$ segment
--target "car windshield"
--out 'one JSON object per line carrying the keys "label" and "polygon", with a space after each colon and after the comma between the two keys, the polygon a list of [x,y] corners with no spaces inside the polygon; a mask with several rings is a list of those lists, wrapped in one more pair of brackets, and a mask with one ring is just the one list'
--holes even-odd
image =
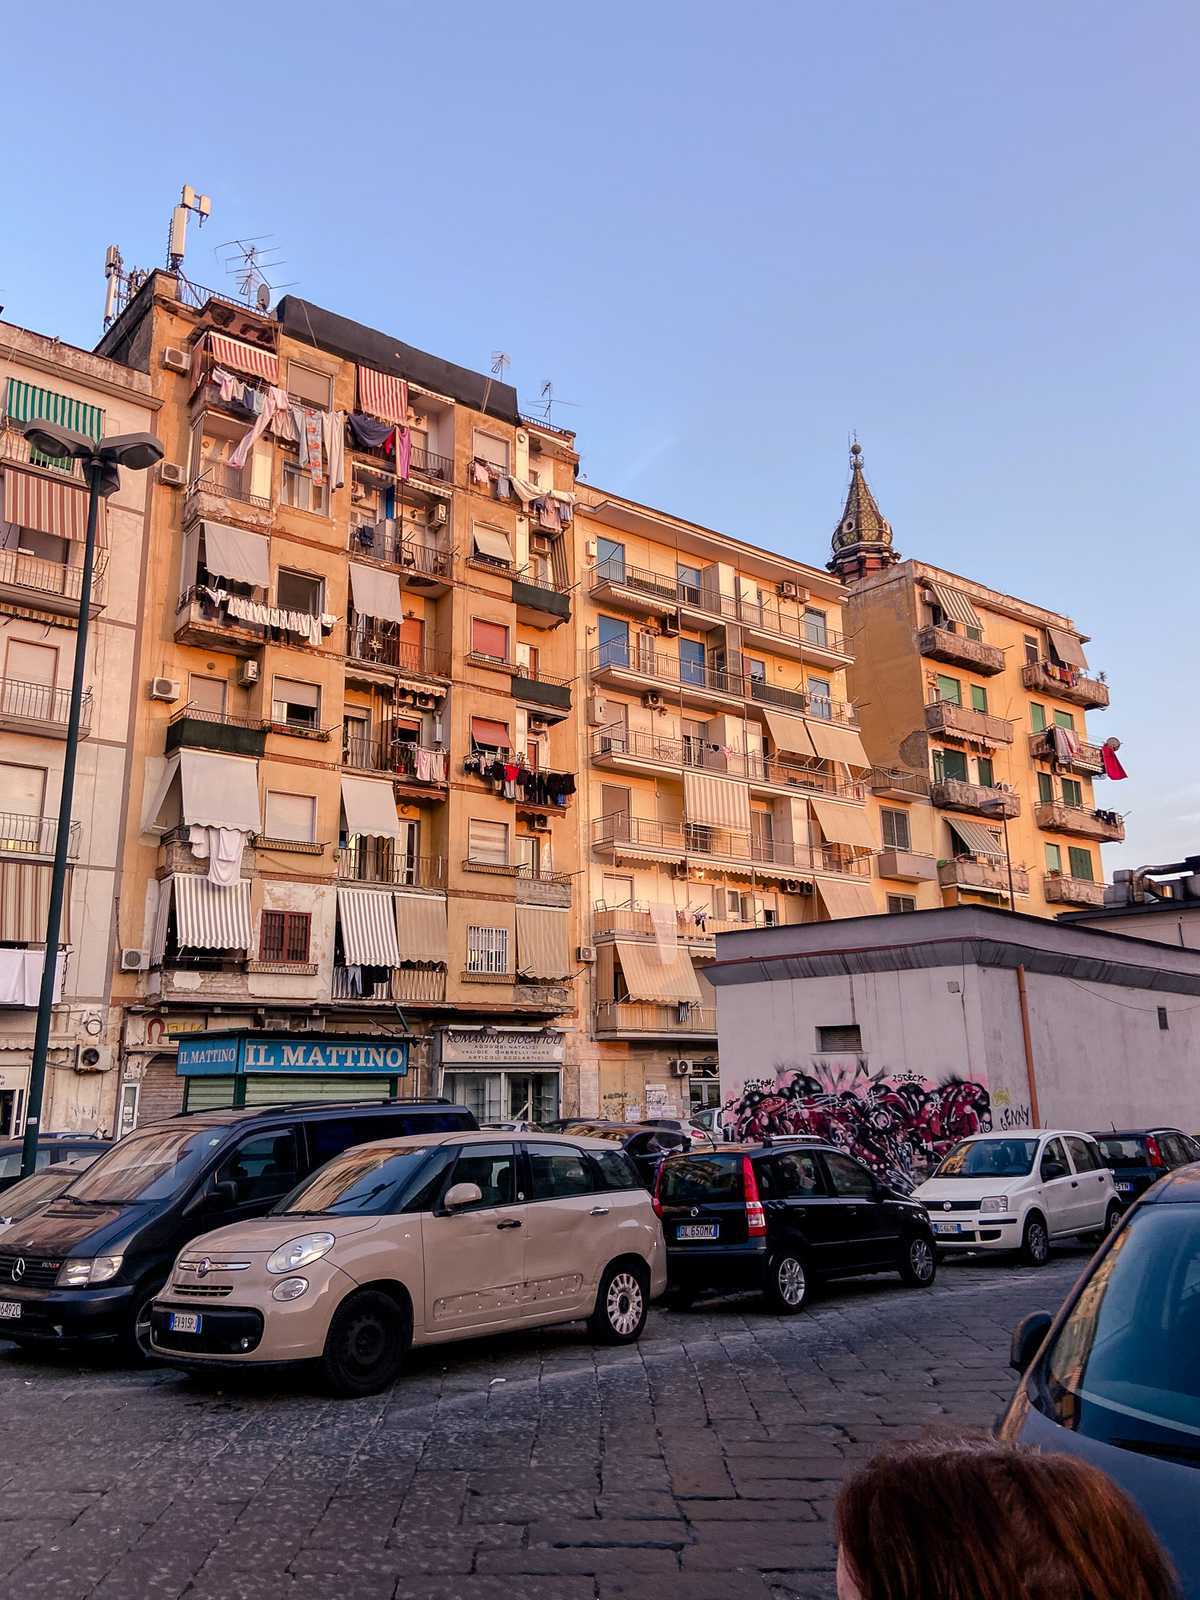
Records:
{"label": "car windshield", "polygon": [[1144,1166],[1149,1162],[1141,1137],[1110,1137],[1099,1136],[1098,1140],[1104,1161],[1108,1166]]}
{"label": "car windshield", "polygon": [[1136,1211],[1085,1284],[1041,1367],[1038,1404],[1061,1425],[1110,1445],[1200,1466],[1200,1298],[1200,1227],[1195,1206],[1165,1203]]}
{"label": "car windshield", "polygon": [[72,1184],[65,1197],[71,1200],[116,1203],[156,1201],[174,1196],[197,1175],[211,1154],[221,1145],[229,1130],[223,1126],[189,1124],[148,1129],[130,1134],[107,1152]]}
{"label": "car windshield", "polygon": [[396,1200],[411,1179],[430,1158],[430,1147],[400,1150],[368,1146],[350,1150],[329,1162],[288,1195],[276,1209],[276,1214],[380,1215],[392,1211]]}
{"label": "car windshield", "polygon": [[743,1159],[741,1155],[714,1155],[701,1157],[691,1156],[666,1162],[662,1169],[659,1190],[660,1202],[667,1204],[691,1204],[708,1201],[740,1201],[743,1197]]}
{"label": "car windshield", "polygon": [[58,1163],[17,1183],[0,1195],[0,1219],[22,1220],[55,1198],[74,1182],[91,1163],[86,1158]]}
{"label": "car windshield", "polygon": [[949,1152],[933,1174],[933,1178],[1012,1178],[1031,1173],[1038,1146],[1038,1139],[1003,1138],[962,1141]]}

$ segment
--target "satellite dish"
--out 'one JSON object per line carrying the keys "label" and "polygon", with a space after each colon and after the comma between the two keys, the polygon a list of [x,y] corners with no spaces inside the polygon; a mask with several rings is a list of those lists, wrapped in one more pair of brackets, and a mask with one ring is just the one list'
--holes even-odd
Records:
{"label": "satellite dish", "polygon": [[271,293],[270,286],[264,281],[258,285],[255,296],[257,308],[260,312],[266,312],[269,307]]}

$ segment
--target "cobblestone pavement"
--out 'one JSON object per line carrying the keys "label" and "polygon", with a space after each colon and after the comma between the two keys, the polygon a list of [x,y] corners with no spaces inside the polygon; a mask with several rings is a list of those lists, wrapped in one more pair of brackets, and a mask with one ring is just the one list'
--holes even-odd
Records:
{"label": "cobblestone pavement", "polygon": [[753,1298],[705,1302],[689,1313],[655,1311],[638,1347],[595,1350],[580,1326],[414,1354],[408,1374],[387,1396],[353,1403],[329,1401],[302,1380],[199,1382],[162,1368],[127,1372],[94,1360],[25,1358],[0,1345],[0,1591],[10,1600],[308,1600],[345,1595],[361,1600],[800,1600],[833,1594],[830,1510],[841,1476],[883,1444],[934,1429],[987,1428],[1012,1391],[1006,1353],[1012,1324],[1028,1310],[1057,1306],[1087,1255],[1064,1251],[1044,1270],[950,1262],[931,1292],[904,1290],[894,1278],[835,1285],[794,1320],[766,1315]]}

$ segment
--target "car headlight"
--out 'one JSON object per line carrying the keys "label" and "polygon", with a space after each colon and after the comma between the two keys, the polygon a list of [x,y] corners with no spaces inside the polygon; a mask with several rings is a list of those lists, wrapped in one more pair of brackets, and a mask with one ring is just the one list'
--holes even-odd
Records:
{"label": "car headlight", "polygon": [[267,1260],[267,1271],[274,1275],[289,1274],[321,1258],[334,1246],[335,1236],[330,1233],[314,1233],[296,1238],[277,1249]]}
{"label": "car headlight", "polygon": [[63,1287],[80,1287],[107,1282],[114,1278],[121,1269],[123,1255],[99,1255],[93,1258],[69,1259],[63,1263],[56,1280],[57,1285]]}
{"label": "car headlight", "polygon": [[1009,1208],[1009,1201],[1007,1196],[995,1196],[982,1199],[979,1207],[980,1213],[999,1212],[1006,1212]]}

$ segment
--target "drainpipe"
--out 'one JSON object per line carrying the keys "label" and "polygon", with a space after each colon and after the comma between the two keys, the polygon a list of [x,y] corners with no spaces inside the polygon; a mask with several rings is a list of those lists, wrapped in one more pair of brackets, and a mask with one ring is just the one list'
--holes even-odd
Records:
{"label": "drainpipe", "polygon": [[1017,987],[1031,1115],[1031,1124],[1035,1129],[1041,1125],[1038,1098],[1035,1065],[1032,1044],[1024,964],[1018,964],[1016,970]]}

